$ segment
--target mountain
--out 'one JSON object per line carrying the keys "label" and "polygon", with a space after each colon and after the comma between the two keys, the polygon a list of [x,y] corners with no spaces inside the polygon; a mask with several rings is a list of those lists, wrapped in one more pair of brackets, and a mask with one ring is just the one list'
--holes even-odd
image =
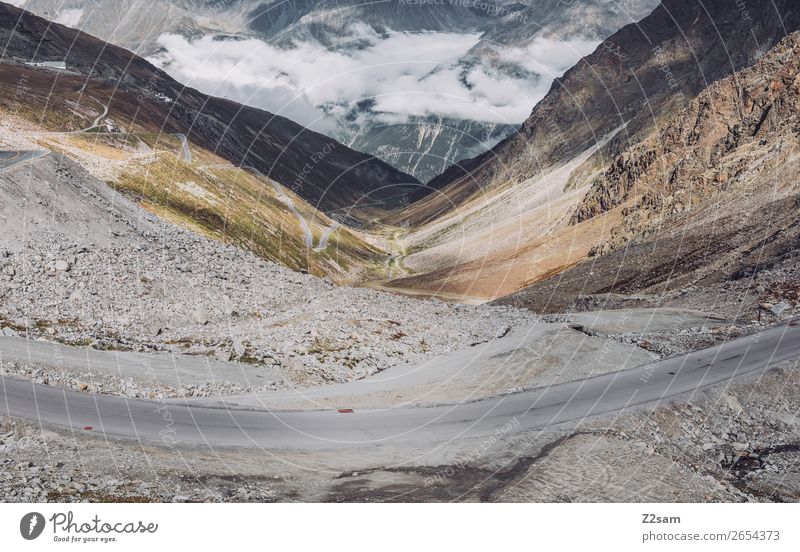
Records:
{"label": "mountain", "polygon": [[606,40],[590,55],[582,59],[561,78],[555,80],[549,93],[536,107],[517,133],[482,155],[457,163],[428,184],[443,193],[430,196],[428,202],[411,207],[407,212],[392,219],[415,223],[442,212],[444,204],[461,200],[507,182],[518,182],[576,156],[622,125],[626,128],[610,146],[613,151],[620,152],[627,142],[635,140],[665,113],[682,105],[714,81],[751,64],[797,25],[798,11],[795,1],[783,0],[751,6],[746,10],[731,9],[733,3],[727,0],[696,1],[666,0],[640,22],[625,27]]}
{"label": "mountain", "polygon": [[780,42],[755,65],[711,85],[648,138],[624,150],[594,183],[569,220],[573,227],[602,218],[615,218],[614,226],[590,253],[590,260],[499,301],[505,304],[522,305],[538,310],[561,312],[565,309],[614,308],[618,306],[651,305],[679,306],[689,303],[740,317],[766,317],[800,300],[797,276],[800,266],[800,44],[800,33],[795,32]]}
{"label": "mountain", "polygon": [[518,132],[485,154],[456,165],[429,184],[438,190],[387,218],[386,222],[411,228],[404,241],[409,254],[402,260],[409,274],[386,285],[398,289],[428,290],[432,293],[449,293],[481,299],[502,297],[521,288],[559,274],[625,242],[636,233],[619,230],[618,225],[637,226],[623,217],[628,205],[612,208],[620,203],[612,188],[621,184],[612,173],[608,178],[611,184],[595,184],[615,163],[622,163],[632,179],[640,169],[619,161],[619,156],[629,148],[652,137],[664,123],[683,112],[700,93],[714,83],[752,65],[785,36],[800,27],[800,12],[795,2],[784,0],[752,6],[746,12],[731,8],[731,1],[715,0],[699,2],[667,0],[642,21],[621,29],[554,83],[550,91]]}
{"label": "mountain", "polygon": [[66,23],[147,57],[174,77],[209,94],[226,97],[277,113],[331,136],[354,149],[372,154],[425,183],[453,163],[486,150],[516,130],[547,89],[551,81],[617,29],[646,15],[656,6],[656,0],[543,0],[531,5],[505,0],[484,3],[341,0],[164,0],[108,0],[102,3],[85,0],[21,0],[17,3],[39,15]]}
{"label": "mountain", "polygon": [[[0,4],[0,39],[5,46],[2,63],[19,67],[42,61],[64,61],[78,91],[77,100],[94,107],[99,104],[117,119],[142,126],[152,131],[185,134],[189,140],[239,166],[253,166],[265,175],[292,189],[311,204],[326,212],[344,210],[342,216],[357,219],[366,211],[374,212],[375,206],[361,207],[366,204],[391,205],[416,183],[415,179],[370,156],[353,150],[325,136],[303,127],[284,117],[224,99],[212,97],[186,87],[135,54],[73,29],[55,24],[6,4]],[[47,105],[46,116],[71,113],[75,110],[64,97],[44,90],[36,90],[42,96],[31,99]],[[83,122],[64,115],[71,129],[78,129]],[[66,85],[66,79],[53,78],[54,86]]]}
{"label": "mountain", "polygon": [[[779,0],[749,10],[731,9],[731,2],[667,0],[636,24],[626,25],[556,80],[519,130],[493,149],[450,168],[430,183],[430,188],[389,183],[376,192],[377,207],[359,200],[356,183],[340,196],[341,204],[328,206],[327,213],[355,202],[361,207],[346,221],[369,224],[373,235],[348,230],[346,264],[366,268],[372,286],[416,295],[429,295],[464,301],[493,300],[528,288],[513,300],[539,309],[566,308],[579,291],[568,286],[559,291],[545,287],[585,275],[605,265],[612,276],[598,277],[586,290],[614,290],[613,264],[625,261],[628,249],[638,253],[625,272],[630,290],[655,274],[669,274],[670,256],[682,243],[695,245],[684,257],[690,263],[676,273],[686,276],[702,266],[704,255],[740,246],[743,259],[759,247],[747,237],[772,228],[756,216],[762,211],[775,212],[789,225],[793,212],[789,181],[778,196],[759,197],[756,190],[773,185],[757,175],[770,166],[768,174],[794,174],[780,168],[794,159],[791,147],[775,158],[773,147],[781,151],[791,136],[784,130],[745,143],[725,129],[754,132],[761,115],[752,120],[741,117],[747,102],[722,84],[767,58],[777,63],[789,54],[766,54],[800,26],[795,2]],[[113,113],[124,125],[143,125],[152,132],[161,121],[174,121],[181,103],[175,90],[160,88],[150,91],[135,70],[123,80],[122,91],[96,79],[83,100],[83,120],[91,120],[86,105],[102,105],[92,98],[109,96]],[[59,85],[73,87],[39,103],[54,102],[45,117],[74,113],[73,104],[81,101],[79,77],[58,79]],[[263,30],[284,45],[299,44],[313,32],[318,41],[338,27],[329,21],[321,26],[311,26],[307,15],[299,15],[296,35]],[[170,128],[166,132],[184,133],[210,153],[230,157],[229,150],[195,135],[205,124]],[[137,113],[122,103],[132,103],[125,79],[137,79],[149,99]],[[659,243],[670,243],[657,270],[645,252]],[[214,99],[213,116],[234,118],[224,107],[232,102]],[[136,195],[146,188],[135,178],[124,179],[122,186]],[[315,240],[332,224],[317,216]],[[313,162],[336,161],[338,145]],[[787,253],[783,238],[774,239],[776,257]],[[544,305],[535,290],[549,290],[553,304]],[[708,121],[718,104],[726,106],[722,119]],[[364,30],[362,47],[370,49],[373,31]],[[392,148],[390,132],[374,146]],[[244,38],[219,39],[221,49]],[[747,212],[748,229],[735,222]],[[777,65],[759,65],[777,75]],[[757,167],[757,172],[742,172],[742,165]],[[301,196],[310,199],[307,189],[297,188]],[[512,33],[507,25],[492,32]],[[199,173],[185,180],[202,182]],[[59,123],[74,128],[79,124],[69,121]],[[302,207],[311,214],[315,203]],[[389,278],[375,282],[376,273]],[[760,97],[754,87],[748,97]],[[730,261],[720,252],[719,263]],[[762,126],[771,120],[766,112]]]}
{"label": "mountain", "polygon": [[[447,169],[453,162],[462,156],[482,152],[489,146],[498,142],[516,129],[516,125],[474,121],[429,115],[423,117],[409,116],[406,121],[400,124],[373,122],[367,132],[356,126],[352,128],[350,134],[343,128],[336,136],[353,149],[369,152],[396,167],[401,167],[424,182]],[[413,191],[410,197],[423,196],[430,190],[427,186],[422,186]]]}

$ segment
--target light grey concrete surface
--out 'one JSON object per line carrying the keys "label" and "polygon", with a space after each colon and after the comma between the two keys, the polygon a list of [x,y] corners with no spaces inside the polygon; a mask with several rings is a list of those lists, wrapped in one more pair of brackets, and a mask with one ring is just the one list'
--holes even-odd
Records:
{"label": "light grey concrete surface", "polygon": [[334,409],[343,404],[356,408],[380,409],[384,408],[433,406],[473,401],[639,366],[654,360],[653,356],[639,347],[600,337],[590,337],[561,323],[537,323],[512,329],[504,337],[463,349],[420,363],[397,365],[364,379],[347,383],[206,398],[202,403],[209,406],[258,408],[272,410],[303,410]]}

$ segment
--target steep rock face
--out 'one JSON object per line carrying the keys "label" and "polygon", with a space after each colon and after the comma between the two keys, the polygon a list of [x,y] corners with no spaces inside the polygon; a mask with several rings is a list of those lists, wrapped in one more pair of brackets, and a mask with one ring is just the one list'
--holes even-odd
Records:
{"label": "steep rock face", "polygon": [[[768,234],[778,231],[764,220],[752,220],[749,230],[736,223],[741,213],[756,214],[775,208],[766,205],[791,192],[786,166],[797,165],[791,140],[771,135],[738,148],[716,168],[724,151],[711,152],[742,142],[746,126],[758,125],[761,117],[757,102],[751,118],[728,138],[728,125],[734,127],[740,120],[704,121],[716,111],[713,98],[690,106],[701,91],[690,87],[704,80],[706,68],[714,75],[725,71],[719,59],[734,60],[727,68],[764,56],[763,51],[741,37],[776,36],[798,25],[794,7],[784,3],[780,19],[773,22],[772,12],[751,11],[746,25],[731,19],[729,5],[703,2],[712,14],[703,30],[693,27],[704,20],[693,11],[687,24],[672,28],[673,37],[663,36],[668,23],[647,20],[620,34],[654,26],[662,37],[641,51],[631,50],[626,59],[640,58],[641,72],[628,74],[633,84],[626,84],[625,74],[587,63],[591,59],[608,60],[605,46],[567,73],[566,82],[583,72],[597,90],[597,101],[577,83],[569,90],[557,84],[546,100],[535,109],[534,117],[546,122],[548,115],[586,117],[586,121],[563,126],[565,140],[534,125],[527,128],[541,149],[531,148],[531,155],[541,155],[541,164],[531,166],[523,151],[503,163],[493,163],[491,156],[498,151],[506,155],[524,140],[521,133],[498,146],[492,153],[465,163],[473,168],[471,174],[445,187],[442,192],[420,200],[393,216],[392,222],[424,222],[407,237],[412,252],[404,261],[415,273],[392,283],[395,287],[437,289],[498,298],[545,280],[552,293],[566,300],[588,290],[611,290],[622,276],[632,288],[654,275],[668,279],[677,273],[685,276],[704,266],[704,258],[716,250],[725,264],[725,255],[739,248],[743,256],[759,249],[751,239],[755,227]],[[684,162],[677,171],[665,171],[659,142],[678,142],[698,143],[694,160]],[[653,135],[687,110],[687,137]],[[635,236],[650,245],[636,248],[636,258],[626,257],[627,246],[612,260],[597,255],[630,242]],[[595,131],[597,147],[585,150],[579,138],[589,123],[606,125]],[[628,114],[628,102],[645,87],[651,88],[645,108]],[[548,112],[541,107],[564,96],[570,99],[584,93],[583,111],[566,100]],[[620,122],[596,107],[613,99],[620,107]],[[602,80],[591,80],[592,68],[617,81],[606,90]],[[735,91],[721,109],[733,114],[739,93]],[[654,142],[635,152],[620,153],[655,136]],[[612,166],[604,184],[592,190],[591,184]],[[584,274],[574,280],[576,287],[558,285],[572,274]],[[675,180],[660,188],[659,170]],[[605,273],[592,275],[596,263],[608,268]],[[644,177],[643,185],[627,196],[626,191]],[[781,255],[787,243],[781,238],[774,254]],[[770,198],[758,197],[756,190],[768,187]],[[689,150],[674,153],[678,163]],[[503,171],[503,178],[491,176],[494,169]],[[663,235],[670,230],[678,234],[668,239]],[[742,163],[753,170],[740,172]],[[710,34],[716,24],[721,34]],[[667,48],[671,62],[664,65]],[[767,146],[755,149],[764,138]],[[691,127],[699,114],[698,128]],[[737,87],[734,73],[730,86]],[[599,139],[614,135],[607,143]],[[798,221],[783,218],[788,225]]]}
{"label": "steep rock face", "polygon": [[[185,134],[193,141],[238,165],[252,165],[264,174],[290,187],[313,205],[327,212],[346,209],[349,214],[359,216],[349,208],[367,202],[390,205],[417,183],[414,178],[373,157],[353,150],[325,136],[307,129],[286,118],[220,98],[211,97],[184,86],[136,55],[86,34],[48,21],[5,4],[0,4],[0,40],[5,46],[3,63],[20,64],[33,61],[65,61],[69,71],[87,77],[87,97],[104,105],[113,105],[112,113],[139,124],[147,124],[152,131]],[[54,73],[53,82],[59,81]]]}
{"label": "steep rock face", "polygon": [[718,195],[735,188],[750,170],[769,155],[770,150],[786,145],[797,148],[800,128],[800,33],[793,33],[754,66],[713,84],[688,105],[686,109],[648,139],[619,155],[607,171],[594,183],[572,217],[571,224],[577,224],[624,204],[623,223],[612,239],[595,252],[600,253],[622,244],[657,222],[663,224]]}
{"label": "steep rock face", "polygon": [[329,47],[338,47],[342,37],[348,35],[348,30],[355,21],[383,31],[448,31],[480,28],[486,25],[487,14],[456,2],[414,2],[410,1],[368,2],[361,0],[300,0],[289,2],[259,0],[250,2],[250,29],[260,35],[286,44],[296,40],[315,39]]}
{"label": "steep rock face", "polygon": [[515,44],[528,42],[539,29],[547,28],[563,37],[579,34],[608,35],[632,19],[639,19],[655,7],[655,0],[543,0],[528,4],[510,0],[491,2],[429,2],[410,0],[395,0],[379,2],[354,0],[104,0],[101,5],[93,0],[16,0],[15,5],[42,17],[75,27],[144,56],[159,50],[158,35],[167,32],[195,35],[217,33],[258,36],[287,46],[298,40],[312,39],[336,48],[354,21],[381,31],[417,32],[426,31],[444,31],[448,32],[479,31],[484,33],[485,44]]}
{"label": "steep rock face", "polygon": [[164,32],[173,32],[197,37],[210,31],[221,33],[232,33],[247,26],[248,14],[252,8],[253,2],[205,0],[105,0],[101,2],[82,0],[16,0],[15,5],[43,18],[78,29],[145,57],[158,51],[158,39]]}
{"label": "steep rock face", "polygon": [[569,222],[576,231],[602,219],[615,221],[583,263],[504,298],[500,302],[544,311],[561,312],[566,309],[613,308],[644,305],[689,306],[711,310],[724,309],[733,315],[759,317],[775,303],[797,304],[797,268],[800,261],[800,76],[800,32],[792,33],[754,65],[715,83],[649,137],[619,155],[604,174],[595,181]]}
{"label": "steep rock face", "polygon": [[518,132],[481,156],[456,164],[429,185],[442,190],[414,205],[392,220],[418,223],[444,212],[473,195],[491,190],[495,186],[513,184],[574,157],[619,127],[626,127],[603,151],[603,155],[612,155],[639,141],[654,125],[685,105],[711,83],[754,62],[788,33],[800,28],[800,8],[794,0],[738,4],[729,0],[665,0],[649,16],[618,31],[554,83],[549,93],[535,108]]}

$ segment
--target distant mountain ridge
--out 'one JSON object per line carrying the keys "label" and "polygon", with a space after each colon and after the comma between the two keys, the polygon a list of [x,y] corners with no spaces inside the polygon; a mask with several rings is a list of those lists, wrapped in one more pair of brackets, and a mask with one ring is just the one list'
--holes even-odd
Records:
{"label": "distant mountain ridge", "polygon": [[69,70],[86,76],[87,83],[96,83],[106,89],[107,97],[98,99],[111,104],[113,113],[124,114],[127,119],[165,133],[184,133],[191,140],[241,166],[253,166],[266,175],[291,188],[313,205],[327,212],[339,211],[356,219],[360,208],[366,203],[391,205],[416,185],[416,179],[373,157],[353,150],[328,137],[309,130],[283,117],[223,99],[211,97],[182,85],[148,62],[132,53],[76,30],[53,23],[17,8],[0,3],[0,40],[4,45],[3,63],[21,63],[45,60],[65,61]]}
{"label": "distant mountain ridge", "polygon": [[[163,0],[106,0],[101,3],[85,0],[19,0],[23,7],[44,17],[63,22],[157,61],[171,74],[185,82],[197,64],[189,63],[187,71],[175,65],[175,55],[158,40],[166,33],[176,34],[190,42],[181,47],[192,50],[192,42],[212,35],[219,43],[252,39],[275,48],[264,55],[280,57],[304,47],[308,50],[323,49],[346,56],[356,56],[374,47],[379,50],[383,41],[402,34],[449,33],[450,37],[430,38],[451,43],[455,37],[476,36],[459,56],[429,68],[416,67],[414,84],[382,87],[373,97],[348,96],[306,106],[302,84],[290,90],[280,88],[291,110],[286,116],[319,130],[356,149],[378,157],[425,183],[454,162],[485,150],[514,132],[546,87],[541,92],[523,84],[549,83],[549,61],[570,53],[573,40],[599,42],[625,24],[639,19],[655,7],[657,0],[540,0],[530,4],[507,0],[488,2],[419,2],[408,0]],[[425,103],[430,112],[398,113],[369,103],[410,86],[410,101],[417,99],[427,80],[441,79],[446,71],[448,86],[458,93],[435,87],[442,97],[430,96]],[[228,97],[278,113],[278,104],[259,103],[260,90],[243,89],[238,97],[227,86],[206,82],[194,85],[206,92]],[[509,109],[504,100],[489,97],[507,85],[516,85],[514,101],[524,109],[509,117],[492,111]],[[559,53],[537,53],[536,39],[560,43]],[[280,64],[257,81],[270,83],[283,68]],[[492,108],[475,111],[469,100],[482,100]],[[574,55],[556,69],[558,74],[579,57]],[[471,93],[471,87],[487,85],[486,94]],[[308,122],[299,118],[299,111],[313,110]],[[453,101],[460,102],[457,114],[451,113]]]}

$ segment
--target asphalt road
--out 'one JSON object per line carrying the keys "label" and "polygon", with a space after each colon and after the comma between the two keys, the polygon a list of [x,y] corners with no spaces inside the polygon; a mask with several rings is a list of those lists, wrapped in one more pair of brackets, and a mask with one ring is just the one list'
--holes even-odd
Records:
{"label": "asphalt road", "polygon": [[210,382],[230,382],[246,388],[264,381],[280,379],[281,375],[277,368],[250,365],[236,362],[225,362],[202,355],[194,356],[164,353],[149,353],[97,350],[60,344],[49,341],[27,339],[23,337],[11,337],[0,334],[0,361],[42,366],[55,372],[62,368],[70,369],[75,373],[80,373],[88,382],[109,374],[121,378],[130,378],[157,386],[184,387],[190,385],[200,385]]}
{"label": "asphalt road", "polygon": [[327,243],[331,233],[338,227],[338,223],[334,222],[332,226],[327,229],[323,235],[317,248],[313,248],[313,234],[310,226],[305,218],[297,209],[293,201],[286,193],[282,185],[275,181],[268,178],[256,168],[251,166],[245,166],[243,168],[254,172],[271,183],[279,199],[287,206],[297,219],[303,233],[304,241],[306,247],[311,248],[316,252],[321,252],[327,247]]}
{"label": "asphalt road", "polygon": [[44,156],[50,153],[46,150],[30,150],[26,151],[0,151],[0,173],[5,171],[15,166]]}
{"label": "asphalt road", "polygon": [[102,120],[108,115],[109,109],[108,105],[104,104],[98,100],[92,98],[96,102],[103,108],[103,111],[96,117],[91,126],[81,130],[81,132],[87,132],[99,127],[100,127]]}
{"label": "asphalt road", "polygon": [[279,199],[287,206],[297,219],[303,233],[305,245],[310,248],[313,247],[313,235],[311,229],[306,220],[300,213],[295,206],[293,201],[285,192],[281,184],[275,181],[270,179],[270,181]]}
{"label": "asphalt road", "polygon": [[333,232],[338,229],[340,225],[338,222],[334,221],[330,227],[326,228],[322,235],[318,244],[314,249],[315,252],[320,252],[324,251],[327,247],[328,242]]}
{"label": "asphalt road", "polygon": [[438,442],[491,435],[505,426],[515,432],[539,429],[601,415],[619,413],[646,405],[656,405],[738,377],[756,375],[785,360],[800,357],[800,323],[793,321],[711,348],[632,369],[534,390],[462,404],[424,408],[397,408],[372,411],[281,411],[237,410],[168,402],[162,403],[69,391],[4,377],[0,379],[0,412],[53,426],[151,442],[176,443],[211,447],[234,446],[308,450],[343,447],[373,446],[391,442]]}

